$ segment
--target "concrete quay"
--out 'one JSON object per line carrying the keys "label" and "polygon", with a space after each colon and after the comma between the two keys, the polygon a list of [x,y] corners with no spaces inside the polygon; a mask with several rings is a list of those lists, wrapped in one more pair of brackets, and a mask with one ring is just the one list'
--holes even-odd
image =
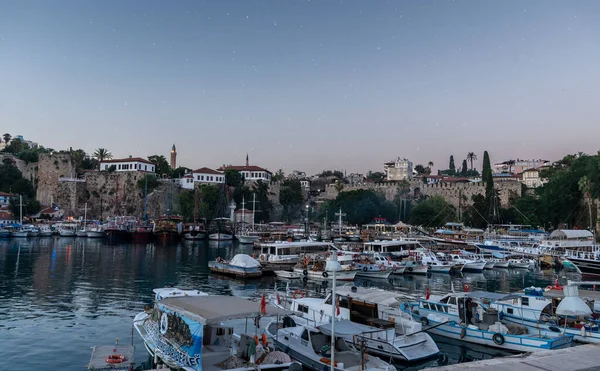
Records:
{"label": "concrete quay", "polygon": [[500,371],[584,371],[600,370],[600,344],[589,344],[556,350],[544,351],[528,354],[496,358],[472,362],[456,364],[447,366],[431,368],[427,368],[424,370],[447,371],[489,370]]}

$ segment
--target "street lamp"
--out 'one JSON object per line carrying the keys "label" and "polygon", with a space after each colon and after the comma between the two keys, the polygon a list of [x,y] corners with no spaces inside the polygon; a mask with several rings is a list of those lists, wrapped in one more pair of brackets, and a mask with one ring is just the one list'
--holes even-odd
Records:
{"label": "street lamp", "polygon": [[308,239],[310,234],[309,233],[309,204],[307,204],[305,205],[306,209],[305,226],[305,230],[307,241]]}

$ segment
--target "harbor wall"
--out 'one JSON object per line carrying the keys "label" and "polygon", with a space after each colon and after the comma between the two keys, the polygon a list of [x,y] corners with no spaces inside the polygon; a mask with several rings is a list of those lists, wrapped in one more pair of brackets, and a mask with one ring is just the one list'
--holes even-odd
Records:
{"label": "harbor wall", "polygon": [[[442,182],[434,184],[426,184],[419,180],[412,180],[408,182],[408,188],[410,192],[409,197],[419,198],[421,195],[430,197],[433,196],[440,196],[456,207],[460,204],[464,206],[472,205],[472,195],[485,195],[485,183],[481,182],[460,183]],[[335,199],[340,192],[346,192],[356,190],[371,190],[383,194],[388,201],[393,201],[402,183],[398,182],[386,182],[382,183],[365,183],[351,186],[346,185],[338,192],[339,187],[335,184],[330,184],[326,186],[325,194],[321,196],[328,199]],[[511,197],[521,197],[522,187],[520,181],[506,181],[494,183],[494,188],[498,191],[501,205],[504,207],[509,206]]]}
{"label": "harbor wall", "polygon": [[[146,173],[140,172],[122,172],[88,171],[79,179],[75,179],[76,170],[68,154],[41,155],[37,167],[37,184],[36,197],[43,206],[49,206],[53,203],[63,209],[65,215],[77,218],[83,217],[86,202],[88,218],[98,219],[117,214],[142,217],[144,205],[144,193],[137,186],[138,180],[142,179]],[[179,189],[178,185],[170,181],[160,181],[159,187],[147,196],[147,215],[158,216],[179,210],[177,203]],[[61,182],[59,178],[72,178]]]}

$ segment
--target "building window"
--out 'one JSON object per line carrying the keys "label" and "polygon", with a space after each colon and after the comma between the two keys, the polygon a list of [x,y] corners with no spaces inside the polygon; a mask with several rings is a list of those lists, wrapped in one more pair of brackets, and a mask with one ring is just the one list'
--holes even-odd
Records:
{"label": "building window", "polygon": [[144,167],[144,170],[147,170],[147,165],[144,165],[145,169]]}
{"label": "building window", "polygon": [[118,166],[119,171],[120,170],[122,165],[120,163]]}

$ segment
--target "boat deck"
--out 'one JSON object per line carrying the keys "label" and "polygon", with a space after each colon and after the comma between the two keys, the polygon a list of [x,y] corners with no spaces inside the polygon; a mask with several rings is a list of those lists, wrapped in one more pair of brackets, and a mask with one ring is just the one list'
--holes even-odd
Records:
{"label": "boat deck", "polygon": [[491,359],[451,365],[442,367],[428,368],[424,370],[446,371],[475,370],[514,371],[514,370],[525,371],[588,371],[600,369],[600,344],[590,344],[562,349],[537,352],[532,354],[495,358]]}

